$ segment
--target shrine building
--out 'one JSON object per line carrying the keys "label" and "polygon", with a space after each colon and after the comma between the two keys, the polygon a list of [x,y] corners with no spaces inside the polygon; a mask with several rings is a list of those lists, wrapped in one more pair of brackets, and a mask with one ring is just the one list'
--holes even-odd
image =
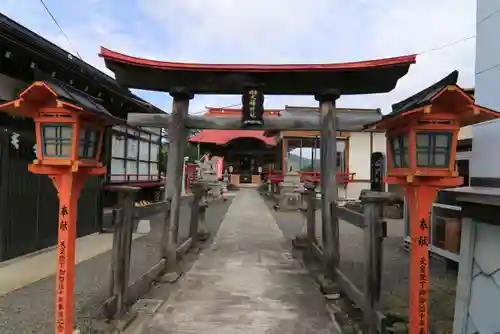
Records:
{"label": "shrine building", "polygon": [[[225,158],[223,169],[229,173],[229,180],[232,185],[251,184],[257,185],[266,179],[279,184],[283,179],[284,173],[291,171],[299,172],[303,181],[311,181],[319,184],[320,170],[320,139],[319,131],[274,131],[252,130],[201,130],[188,140],[192,143],[198,143],[201,152]],[[369,189],[371,184],[371,171],[370,162],[372,154],[378,152],[385,156],[386,150],[385,133],[376,131],[364,131],[360,128],[356,131],[337,131],[337,179],[339,198],[345,200],[357,199],[362,189]],[[318,113],[318,108],[314,107],[287,106],[283,109],[266,109],[264,113],[266,117],[277,117],[298,116],[306,114]],[[341,118],[343,114],[354,114],[367,120],[378,120],[382,115],[379,109],[336,108],[337,113]],[[241,117],[241,109],[217,108],[209,108],[204,116],[221,117]]]}

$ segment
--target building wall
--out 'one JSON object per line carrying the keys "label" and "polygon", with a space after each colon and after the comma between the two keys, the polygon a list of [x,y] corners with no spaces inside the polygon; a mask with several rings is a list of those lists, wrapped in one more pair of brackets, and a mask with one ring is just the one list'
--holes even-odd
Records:
{"label": "building wall", "polygon": [[[458,278],[454,328],[453,333],[477,334],[496,333],[500,332],[500,321],[498,310],[500,303],[500,257],[496,255],[500,252],[500,226],[486,224],[474,221],[467,221],[462,225],[461,256]],[[500,96],[498,87],[500,82],[500,45],[498,41],[498,33],[500,29],[500,16],[498,0],[477,0],[476,72],[475,81],[475,103],[485,107],[500,111]],[[500,178],[500,122],[496,120],[479,124],[472,126],[472,155],[470,163],[470,177]]]}
{"label": "building wall", "polygon": [[458,135],[458,140],[471,139],[473,138],[472,131],[472,126],[465,126],[460,129]]}
{"label": "building wall", "polygon": [[[348,183],[344,193],[341,188],[343,187],[339,186],[339,196],[340,198],[344,197],[348,199],[358,199],[361,190],[370,188],[371,179],[370,170],[371,169],[370,162],[371,153],[370,136],[370,132],[351,132],[349,138],[349,156],[348,169],[350,173],[355,173],[354,178],[357,182]],[[382,152],[385,156],[386,152],[386,142],[385,133],[373,132],[372,137],[373,152]]]}
{"label": "building wall", "polygon": [[[479,105],[500,111],[500,96],[499,92],[500,76],[500,43],[498,43],[498,33],[500,30],[500,12],[494,12],[498,10],[499,4],[497,0],[477,0],[477,27],[476,50],[475,102]],[[500,177],[500,145],[490,145],[500,141],[500,120],[496,120],[472,126],[472,135],[474,139],[472,147],[472,159],[470,169],[470,173],[471,177]]]}
{"label": "building wall", "polygon": [[498,43],[498,32],[500,29],[500,13],[496,12],[499,8],[499,4],[497,0],[477,0],[477,18],[476,59],[475,70],[476,74],[475,81],[476,82],[475,93],[476,103],[483,106],[497,110],[500,110],[500,94],[498,94],[498,86],[500,75],[500,43]]}

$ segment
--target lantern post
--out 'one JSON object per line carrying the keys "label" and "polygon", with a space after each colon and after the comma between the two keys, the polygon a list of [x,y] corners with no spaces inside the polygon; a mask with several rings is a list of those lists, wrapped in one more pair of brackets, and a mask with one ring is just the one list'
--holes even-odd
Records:
{"label": "lantern post", "polygon": [[73,334],[74,314],[75,247],[77,228],[77,208],[80,192],[88,176],[105,174],[106,168],[101,164],[100,159],[104,130],[107,125],[118,123],[116,118],[111,115],[91,97],[67,85],[53,81],[36,81],[19,95],[18,99],[0,105],[0,111],[7,112],[13,115],[34,119],[36,136],[36,159],[28,166],[29,172],[46,175],[53,181],[59,197],[57,260],[55,295],[55,334]]}
{"label": "lantern post", "polygon": [[374,124],[370,124],[366,127],[386,131],[388,160],[386,182],[390,184],[398,184],[403,190],[409,205],[411,246],[410,253],[409,330],[411,334],[425,334],[429,332],[428,308],[429,304],[428,289],[430,229],[430,211],[432,203],[441,189],[461,185],[464,180],[456,173],[455,158],[459,131],[461,127],[500,117],[499,113],[474,104],[474,98],[457,85],[458,71],[454,71],[449,75],[430,87],[392,106],[393,111]]}

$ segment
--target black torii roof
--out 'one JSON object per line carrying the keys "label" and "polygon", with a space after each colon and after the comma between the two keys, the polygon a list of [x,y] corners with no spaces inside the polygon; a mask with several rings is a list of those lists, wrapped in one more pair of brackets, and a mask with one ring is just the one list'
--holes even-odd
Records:
{"label": "black torii roof", "polygon": [[341,95],[384,93],[394,89],[399,79],[406,75],[410,66],[416,62],[416,55],[344,63],[308,64],[208,64],[159,61],[134,57],[120,53],[101,47],[100,56],[104,58],[108,68],[113,71],[118,82],[124,87],[171,92],[181,88],[195,94],[241,94],[246,88],[257,85],[264,94],[273,95],[311,95],[321,93],[331,88]]}

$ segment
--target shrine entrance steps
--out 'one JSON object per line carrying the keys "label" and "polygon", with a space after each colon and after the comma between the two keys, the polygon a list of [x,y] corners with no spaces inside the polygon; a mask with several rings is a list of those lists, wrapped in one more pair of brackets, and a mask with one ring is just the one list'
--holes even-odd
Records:
{"label": "shrine entrance steps", "polygon": [[263,200],[255,189],[242,188],[236,195],[221,225],[212,245],[204,250],[189,272],[180,280],[178,290],[172,293],[169,298],[137,333],[149,334],[184,333],[224,334],[249,333],[305,333],[312,334],[333,332],[331,321],[326,310],[324,300],[312,278],[297,260],[293,259],[287,247],[284,236]]}

